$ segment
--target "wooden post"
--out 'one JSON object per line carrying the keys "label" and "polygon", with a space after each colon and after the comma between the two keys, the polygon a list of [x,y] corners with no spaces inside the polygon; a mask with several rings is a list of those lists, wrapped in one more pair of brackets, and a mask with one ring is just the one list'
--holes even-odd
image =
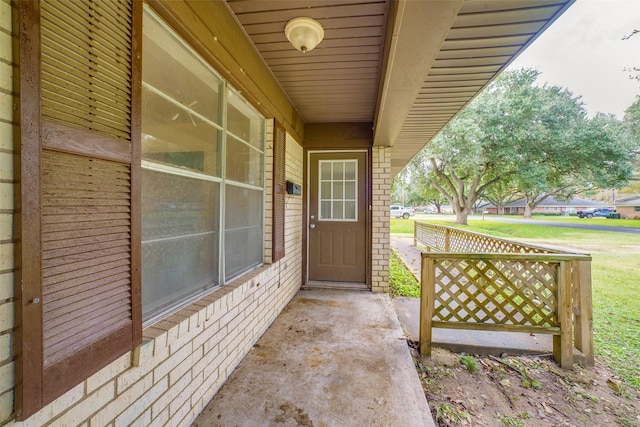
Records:
{"label": "wooden post", "polygon": [[572,312],[571,301],[571,261],[561,261],[558,268],[557,287],[557,302],[556,313],[558,321],[560,325],[560,335],[553,335],[553,355],[555,360],[563,369],[572,369],[573,361],[572,324],[571,317]]}
{"label": "wooden post", "polygon": [[574,261],[572,264],[572,284],[575,290],[573,303],[574,311],[574,335],[575,347],[583,353],[586,359],[587,366],[594,366],[593,327],[592,291],[591,274],[591,261]]}
{"label": "wooden post", "polygon": [[424,356],[431,356],[432,332],[432,320],[434,311],[435,283],[435,265],[433,257],[428,257],[423,254],[421,265],[421,286],[420,309],[420,328],[419,332],[420,342],[420,354]]}
{"label": "wooden post", "polygon": [[444,252],[449,252],[450,242],[450,231],[447,227],[445,230],[445,233]]}
{"label": "wooden post", "polygon": [[418,243],[417,236],[417,232],[418,224],[415,220],[414,223],[414,246],[417,247],[417,241]]}

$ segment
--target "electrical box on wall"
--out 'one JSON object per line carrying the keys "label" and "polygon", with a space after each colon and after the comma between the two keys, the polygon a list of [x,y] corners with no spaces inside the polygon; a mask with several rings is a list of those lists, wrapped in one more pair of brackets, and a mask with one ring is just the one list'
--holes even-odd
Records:
{"label": "electrical box on wall", "polygon": [[300,196],[301,194],[301,186],[290,181],[286,181],[286,190],[287,194]]}

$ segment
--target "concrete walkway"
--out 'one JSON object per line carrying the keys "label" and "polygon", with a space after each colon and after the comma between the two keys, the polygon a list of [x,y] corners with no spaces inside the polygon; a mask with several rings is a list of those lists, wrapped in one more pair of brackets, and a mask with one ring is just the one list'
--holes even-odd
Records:
{"label": "concrete walkway", "polygon": [[[434,347],[440,347],[455,352],[463,352],[482,355],[492,354],[497,356],[506,353],[510,355],[535,354],[544,354],[553,352],[552,335],[508,332],[473,331],[469,330],[433,328],[432,342]],[[418,298],[395,297],[393,301],[394,307],[407,337],[412,340],[419,341],[419,327],[420,307]],[[421,253],[413,244],[413,238],[405,237],[391,237],[391,245],[414,275],[420,282]]]}
{"label": "concrete walkway", "polygon": [[300,291],[275,321],[236,369],[193,424],[198,427],[211,426],[326,426],[434,426],[433,421],[400,325],[388,295],[365,292],[315,289]]}

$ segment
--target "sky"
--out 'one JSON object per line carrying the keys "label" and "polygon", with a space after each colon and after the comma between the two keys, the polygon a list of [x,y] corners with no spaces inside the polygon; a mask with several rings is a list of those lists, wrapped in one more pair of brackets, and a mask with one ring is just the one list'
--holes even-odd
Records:
{"label": "sky", "polygon": [[640,69],[640,33],[625,41],[621,38],[632,33],[634,29],[640,30],[640,0],[578,0],[562,15],[510,65],[509,69],[528,67],[534,67],[542,72],[538,82],[567,88],[576,96],[580,95],[582,101],[590,116],[600,113],[614,114],[621,120],[625,110],[636,100],[636,96],[640,95],[640,82],[629,78],[630,72],[623,69],[635,67]]}

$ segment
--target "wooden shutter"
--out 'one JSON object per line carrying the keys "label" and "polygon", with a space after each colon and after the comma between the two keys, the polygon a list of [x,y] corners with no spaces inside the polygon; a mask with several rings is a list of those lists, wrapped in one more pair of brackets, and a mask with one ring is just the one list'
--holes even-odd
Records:
{"label": "wooden shutter", "polygon": [[280,260],[285,254],[285,210],[286,188],[286,131],[282,125],[275,121],[274,130],[273,157],[273,200],[272,207],[273,211],[272,236],[272,263]]}
{"label": "wooden shutter", "polygon": [[[35,65],[37,70],[21,68],[21,87],[32,84],[29,90],[21,95],[21,118],[37,122],[40,126],[22,127],[21,166],[22,243],[19,254],[22,266],[22,286],[17,291],[22,301],[17,320],[21,333],[17,335],[20,349],[16,371],[16,406],[18,419],[24,419],[137,345],[141,340],[139,188],[140,106],[140,72],[139,57],[142,3],[128,0],[42,0],[21,6],[26,24],[21,23],[21,60]],[[31,101],[39,96],[40,104]]]}

